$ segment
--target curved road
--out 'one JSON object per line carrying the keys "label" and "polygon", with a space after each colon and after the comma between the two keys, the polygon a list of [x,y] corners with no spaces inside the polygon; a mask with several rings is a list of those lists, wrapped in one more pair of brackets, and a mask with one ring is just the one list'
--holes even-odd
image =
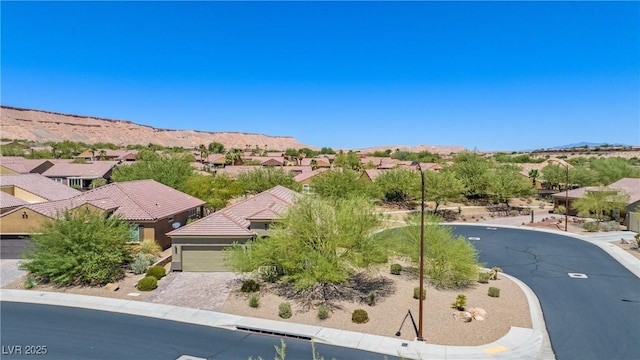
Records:
{"label": "curved road", "polygon": [[[280,346],[280,339],[274,336],[258,335],[224,329],[132,315],[68,307],[11,302],[1,302],[2,359],[17,359],[32,358],[72,360],[77,359],[112,359],[116,360],[131,359],[174,360],[183,355],[209,359],[229,359],[233,360],[253,358],[273,359],[276,354],[274,346]],[[316,344],[316,351],[326,359],[375,359],[396,358],[348,348]],[[312,353],[310,341],[287,338],[286,342],[286,359],[312,359]],[[27,356],[26,352],[36,346],[46,346],[46,356]]]}
{"label": "curved road", "polygon": [[[486,226],[470,226],[461,225],[452,227],[454,233],[471,239],[478,250],[480,260],[488,267],[498,266],[505,272],[523,281],[535,292],[540,301],[553,349],[558,360],[582,359],[618,359],[623,360],[640,359],[640,280],[605,252],[593,244],[577,239],[553,233]],[[572,278],[569,273],[585,274],[587,278]]]}

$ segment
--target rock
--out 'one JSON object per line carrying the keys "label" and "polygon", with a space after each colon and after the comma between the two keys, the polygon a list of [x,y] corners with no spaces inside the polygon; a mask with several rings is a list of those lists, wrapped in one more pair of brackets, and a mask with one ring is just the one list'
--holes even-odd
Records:
{"label": "rock", "polygon": [[469,311],[474,320],[482,321],[486,319],[487,315],[487,311],[481,308],[470,308]]}
{"label": "rock", "polygon": [[105,286],[104,288],[109,291],[117,291],[119,288],[119,284],[115,283],[110,283],[106,285]]}
{"label": "rock", "polygon": [[471,322],[473,318],[470,312],[466,311],[457,311],[453,313],[454,318],[459,321],[464,322]]}

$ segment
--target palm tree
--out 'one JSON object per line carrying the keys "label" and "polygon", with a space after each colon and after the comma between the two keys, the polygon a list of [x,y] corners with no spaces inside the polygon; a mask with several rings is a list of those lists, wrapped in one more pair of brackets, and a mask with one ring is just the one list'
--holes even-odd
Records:
{"label": "palm tree", "polygon": [[528,175],[532,180],[532,184],[535,188],[536,182],[536,180],[539,175],[538,171],[537,169],[533,169],[529,171]]}

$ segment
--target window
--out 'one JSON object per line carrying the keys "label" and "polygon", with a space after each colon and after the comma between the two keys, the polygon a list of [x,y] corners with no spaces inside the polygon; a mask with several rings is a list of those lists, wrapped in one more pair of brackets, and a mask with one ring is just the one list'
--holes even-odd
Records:
{"label": "window", "polygon": [[134,225],[133,228],[131,235],[131,242],[140,242],[140,234],[141,226],[139,225]]}
{"label": "window", "polygon": [[82,179],[74,178],[70,178],[68,179],[69,183],[68,185],[73,188],[80,189],[82,188]]}
{"label": "window", "polygon": [[193,209],[189,209],[188,213],[188,217],[190,218],[194,218],[197,217],[197,210],[199,209],[195,208],[191,208]]}

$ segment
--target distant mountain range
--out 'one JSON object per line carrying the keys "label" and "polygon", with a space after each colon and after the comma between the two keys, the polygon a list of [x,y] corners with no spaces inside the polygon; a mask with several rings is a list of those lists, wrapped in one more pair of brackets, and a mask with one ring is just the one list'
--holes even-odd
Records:
{"label": "distant mountain range", "polygon": [[587,147],[594,148],[592,147],[597,147],[605,145],[610,146],[614,146],[618,147],[623,146],[629,146],[627,145],[621,144],[603,143],[605,142],[600,143],[590,142],[578,142],[580,143],[576,143],[548,148],[549,149],[565,149],[570,148]]}

